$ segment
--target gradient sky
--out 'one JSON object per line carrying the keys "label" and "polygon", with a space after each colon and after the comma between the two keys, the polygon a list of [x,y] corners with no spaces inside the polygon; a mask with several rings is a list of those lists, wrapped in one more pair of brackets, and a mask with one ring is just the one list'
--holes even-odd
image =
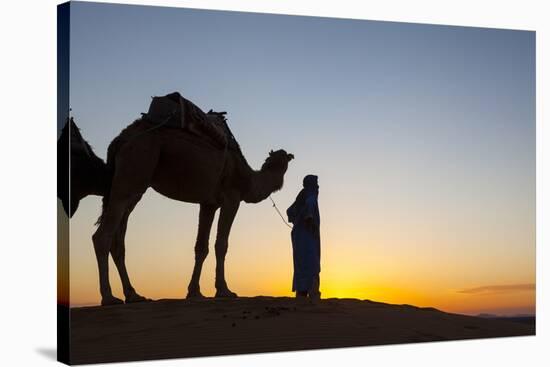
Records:
{"label": "gradient sky", "polygon": [[[251,165],[259,168],[270,149],[283,148],[294,154],[282,191],[272,195],[283,210],[292,203],[306,173],[319,174],[322,242],[322,297],[348,297],[435,307],[451,312],[513,314],[535,312],[535,32],[212,11],[75,2],[71,7],[71,35],[70,104],[77,124],[98,155],[104,159],[109,142],[127,125],[148,109],[151,96],[178,91],[204,109],[227,110],[229,123]],[[127,235],[127,262],[134,285],[141,294],[154,298],[184,298],[194,262],[193,245],[197,227],[198,206],[169,200],[150,189],[132,214]],[[240,295],[291,295],[292,262],[289,232],[267,200],[255,205],[243,204],[233,227],[226,264],[228,285]],[[91,238],[100,208],[99,197],[87,197],[71,221],[71,305],[99,303],[97,268]],[[206,295],[214,294],[214,251],[205,263],[200,285]],[[111,281],[115,294],[121,294],[120,280],[111,261]]]}

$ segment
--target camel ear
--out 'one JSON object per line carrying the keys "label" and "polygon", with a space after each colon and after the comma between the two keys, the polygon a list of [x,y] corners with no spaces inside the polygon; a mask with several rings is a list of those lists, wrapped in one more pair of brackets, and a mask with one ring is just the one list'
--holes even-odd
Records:
{"label": "camel ear", "polygon": [[288,153],[287,158],[289,162],[290,160],[294,159],[294,155],[293,154],[289,154]]}
{"label": "camel ear", "polygon": [[272,156],[274,152],[272,151],[274,150],[270,150],[269,155]]}

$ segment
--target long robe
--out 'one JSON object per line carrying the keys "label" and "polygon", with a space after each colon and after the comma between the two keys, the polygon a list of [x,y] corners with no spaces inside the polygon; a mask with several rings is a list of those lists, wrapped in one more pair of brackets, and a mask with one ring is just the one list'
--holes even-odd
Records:
{"label": "long robe", "polygon": [[[305,197],[303,203],[298,208],[294,205],[290,207],[287,211],[290,221],[294,223],[291,234],[293,253],[294,270],[292,290],[300,292],[317,292],[319,289],[311,289],[318,286],[319,282],[320,264],[320,217],[316,190],[306,190],[304,191]],[[312,220],[313,226],[306,224],[308,219]]]}

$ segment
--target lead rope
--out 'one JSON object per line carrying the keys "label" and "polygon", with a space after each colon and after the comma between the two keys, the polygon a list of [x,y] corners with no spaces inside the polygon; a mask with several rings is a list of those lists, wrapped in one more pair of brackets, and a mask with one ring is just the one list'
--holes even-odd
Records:
{"label": "lead rope", "polygon": [[269,198],[273,204],[272,207],[274,207],[277,212],[281,218],[284,224],[288,227],[292,229],[293,227],[289,224],[287,222],[284,218],[277,206],[275,202],[270,195]]}

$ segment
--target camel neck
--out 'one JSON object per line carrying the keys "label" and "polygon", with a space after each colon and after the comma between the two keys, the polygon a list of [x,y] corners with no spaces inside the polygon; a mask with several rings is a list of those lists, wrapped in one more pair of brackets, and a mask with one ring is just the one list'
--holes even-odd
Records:
{"label": "camel neck", "polygon": [[276,170],[268,169],[263,169],[265,170],[252,171],[251,176],[251,185],[249,191],[243,196],[246,203],[257,203],[267,198],[272,193],[282,188],[284,172],[280,172]]}

